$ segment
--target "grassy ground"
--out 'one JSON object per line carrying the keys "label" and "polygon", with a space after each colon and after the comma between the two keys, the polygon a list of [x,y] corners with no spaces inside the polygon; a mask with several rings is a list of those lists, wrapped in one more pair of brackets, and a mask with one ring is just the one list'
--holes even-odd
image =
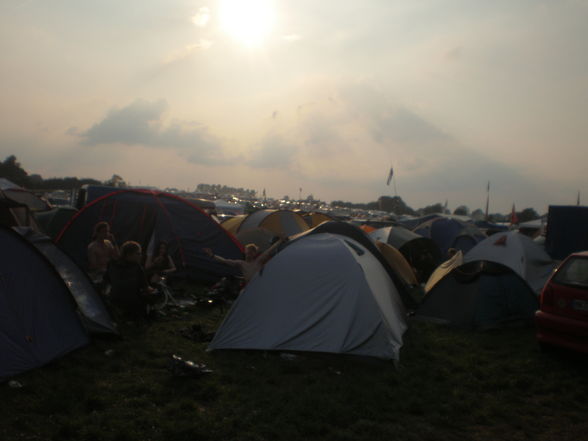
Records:
{"label": "grassy ground", "polygon": [[[542,354],[536,345],[532,329],[511,329],[486,333],[461,332],[419,322],[410,323],[398,369],[388,362],[370,361],[349,357],[301,354],[294,360],[283,359],[278,353],[236,352],[205,353],[206,343],[193,341],[181,335],[181,330],[197,323],[214,331],[223,314],[217,307],[191,307],[147,325],[121,323],[122,339],[98,338],[93,344],[47,366],[17,377],[23,388],[12,388],[0,383],[0,440],[300,440],[367,440],[384,439],[407,440],[588,440],[588,359],[561,352]],[[174,377],[167,369],[169,357],[174,353],[191,360],[206,363],[214,372],[200,378]]]}

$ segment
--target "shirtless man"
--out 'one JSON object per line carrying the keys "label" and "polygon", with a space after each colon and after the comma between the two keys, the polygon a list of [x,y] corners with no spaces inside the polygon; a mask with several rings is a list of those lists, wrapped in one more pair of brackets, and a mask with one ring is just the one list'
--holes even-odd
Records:
{"label": "shirtless man", "polygon": [[89,272],[92,279],[101,280],[103,276],[106,272],[110,261],[119,257],[119,251],[109,226],[108,222],[99,222],[94,228],[93,240],[88,246],[87,253],[88,251]]}
{"label": "shirtless man", "polygon": [[259,248],[254,244],[249,244],[245,246],[245,260],[240,260],[226,259],[220,256],[216,256],[210,248],[205,248],[204,251],[209,257],[218,262],[239,268],[246,284],[250,281],[255,274],[270,260],[275,249],[282,243],[288,239],[286,238],[281,238],[277,241],[263,253],[259,254]]}

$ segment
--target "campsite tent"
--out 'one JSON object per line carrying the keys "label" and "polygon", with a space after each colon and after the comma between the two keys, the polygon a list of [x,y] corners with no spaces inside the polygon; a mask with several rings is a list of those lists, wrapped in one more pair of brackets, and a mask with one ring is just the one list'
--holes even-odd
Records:
{"label": "campsite tent", "polygon": [[234,235],[236,235],[238,231],[240,225],[247,216],[248,215],[237,215],[226,220],[221,223],[224,229]]}
{"label": "campsite tent", "polygon": [[435,285],[426,295],[416,313],[417,317],[460,327],[481,329],[494,327],[514,321],[526,320],[531,321],[538,306],[537,298],[525,282],[517,275],[505,267],[487,262],[475,262],[455,268]]}
{"label": "campsite tent", "polygon": [[316,227],[323,222],[334,220],[330,215],[320,212],[310,212],[308,213],[300,213],[310,228]]}
{"label": "campsite tent", "polygon": [[302,216],[295,212],[288,210],[260,210],[248,215],[240,215],[226,221],[221,224],[227,231],[235,235],[242,244],[252,243],[256,245],[263,251],[268,248],[275,239],[279,236],[291,236],[310,229]]}
{"label": "campsite tent", "polygon": [[382,254],[372,239],[360,228],[348,222],[338,221],[325,222],[314,228],[293,237],[295,238],[307,235],[326,233],[339,235],[347,237],[356,241],[371,252],[379,261],[386,270],[397,288],[404,305],[408,309],[414,309],[416,304],[410,293],[410,288],[405,283],[403,278],[400,274],[400,269],[391,264],[392,261]]}
{"label": "campsite tent", "polygon": [[347,236],[327,233],[315,233],[304,235],[290,242],[268,262],[262,272],[255,276],[236,300],[210,345],[209,349],[245,349],[307,351],[350,354],[376,357],[386,359],[398,359],[406,324],[405,313],[397,288],[384,267],[371,251],[361,243]]}
{"label": "campsite tent", "polygon": [[0,192],[4,194],[5,197],[19,204],[27,206],[31,212],[44,211],[48,210],[51,208],[48,203],[29,191],[19,186],[4,178],[0,178]]}
{"label": "campsite tent", "polygon": [[457,266],[448,261],[444,275],[439,273],[432,275],[437,279],[427,284],[428,291],[421,305],[417,311],[417,316],[464,327],[491,327],[515,320],[531,320],[538,306],[537,295],[554,267],[553,263],[543,250],[529,238],[516,232],[496,233],[484,240],[466,254],[463,265]]}
{"label": "campsite tent", "polygon": [[437,217],[424,222],[412,230],[423,237],[431,238],[438,246],[443,257],[445,257],[449,248],[454,248],[461,251],[465,254],[479,242],[486,237],[473,223],[465,221],[455,216],[453,217]]}
{"label": "campsite tent", "polygon": [[394,247],[386,243],[380,241],[376,241],[376,246],[388,263],[390,267],[394,268],[398,274],[403,280],[407,286],[415,286],[419,284],[419,282],[411,266],[404,256]]}
{"label": "campsite tent", "polygon": [[248,215],[241,223],[238,228],[238,233],[257,228],[263,228],[277,235],[284,235],[289,236],[294,235],[309,229],[308,225],[302,216],[290,210],[260,210]]}
{"label": "campsite tent", "polygon": [[89,342],[87,335],[76,313],[76,306],[65,283],[46,258],[32,245],[12,229],[0,228],[0,246],[6,252],[0,253],[0,266],[2,273],[0,280],[0,381],[22,372],[41,366],[69,352],[85,345]]}
{"label": "campsite tent", "polygon": [[73,207],[61,206],[59,207],[55,207],[47,211],[39,212],[35,212],[34,215],[36,221],[39,226],[41,231],[53,239],[56,238],[59,233],[72,217],[79,211]]}
{"label": "campsite tent", "polygon": [[209,259],[202,248],[211,248],[215,254],[231,259],[239,259],[243,258],[241,247],[237,240],[209,216],[196,206],[181,198],[167,193],[144,190],[119,190],[101,197],[88,204],[73,217],[56,238],[56,243],[82,267],[87,265],[87,247],[90,242],[94,225],[100,221],[109,221],[112,231],[119,244],[129,240],[138,241],[146,251],[150,246],[162,241],[168,242],[171,255],[178,269],[178,274],[189,276],[196,279],[210,280],[223,275],[232,274],[235,269]]}
{"label": "campsite tent", "polygon": [[77,305],[83,324],[90,333],[117,333],[116,328],[104,304],[87,275],[62,251],[52,242],[50,238],[29,228],[13,228],[31,244],[48,260],[63,280]]}
{"label": "campsite tent", "polygon": [[21,226],[29,226],[37,230],[40,230],[29,208],[24,204],[17,202],[6,197],[3,192],[0,192],[0,226],[8,227]]}
{"label": "campsite tent", "polygon": [[399,250],[411,266],[417,270],[420,281],[425,282],[437,266],[442,260],[440,249],[432,239],[424,237],[400,226],[390,227],[381,228],[370,233],[370,237],[374,240],[389,244]]}
{"label": "campsite tent", "polygon": [[541,246],[525,235],[513,231],[497,233],[481,242],[468,252],[464,258],[464,263],[483,261],[493,262],[508,267],[529,285],[533,292],[538,295],[555,267],[555,263]]}

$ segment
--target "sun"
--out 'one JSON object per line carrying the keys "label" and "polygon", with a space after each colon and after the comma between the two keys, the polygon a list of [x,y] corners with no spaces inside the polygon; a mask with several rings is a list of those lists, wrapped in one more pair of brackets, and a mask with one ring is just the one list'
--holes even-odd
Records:
{"label": "sun", "polygon": [[221,0],[219,6],[219,17],[221,29],[240,43],[250,48],[259,47],[270,34],[275,23],[275,12],[273,0]]}

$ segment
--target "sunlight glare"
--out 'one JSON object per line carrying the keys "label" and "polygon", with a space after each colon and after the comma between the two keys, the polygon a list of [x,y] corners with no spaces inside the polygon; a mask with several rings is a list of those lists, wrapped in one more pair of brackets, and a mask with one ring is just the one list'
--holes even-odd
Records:
{"label": "sunlight glare", "polygon": [[272,30],[275,20],[275,12],[272,0],[221,0],[220,4],[219,15],[221,27],[225,32],[242,44],[251,48],[260,46]]}

